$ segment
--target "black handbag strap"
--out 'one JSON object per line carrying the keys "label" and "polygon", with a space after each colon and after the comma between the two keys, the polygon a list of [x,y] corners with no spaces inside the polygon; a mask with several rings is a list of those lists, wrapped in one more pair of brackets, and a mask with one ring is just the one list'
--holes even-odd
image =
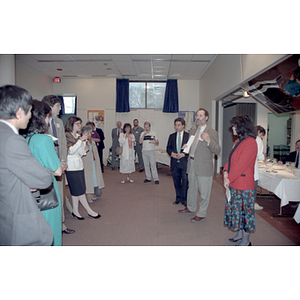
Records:
{"label": "black handbag strap", "polygon": [[28,145],[29,145],[31,138],[34,136],[35,132],[33,132],[30,136],[28,140]]}
{"label": "black handbag strap", "polygon": [[231,151],[228,158],[228,169],[227,171],[229,174],[231,162],[231,157],[232,155],[239,145],[246,137],[241,137]]}

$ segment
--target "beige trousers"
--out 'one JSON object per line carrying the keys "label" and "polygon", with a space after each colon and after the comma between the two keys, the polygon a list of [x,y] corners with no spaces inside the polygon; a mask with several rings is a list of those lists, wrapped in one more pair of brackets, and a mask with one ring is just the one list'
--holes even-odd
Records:
{"label": "beige trousers", "polygon": [[[195,161],[191,160],[190,169],[188,176],[189,183],[189,187],[187,193],[187,208],[191,211],[196,213],[196,216],[201,217],[206,217],[206,213],[209,203],[211,191],[213,177],[211,177],[197,176],[194,172],[194,162]],[[198,212],[196,212],[197,206],[198,191],[198,189],[200,193],[199,206]]]}

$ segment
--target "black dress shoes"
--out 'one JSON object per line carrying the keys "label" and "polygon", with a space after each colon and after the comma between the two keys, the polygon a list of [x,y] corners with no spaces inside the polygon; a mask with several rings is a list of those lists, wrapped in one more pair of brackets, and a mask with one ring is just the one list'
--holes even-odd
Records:
{"label": "black dress shoes", "polygon": [[76,215],[73,213],[72,212],[72,216],[77,218],[79,220],[84,220],[84,218],[82,217],[80,217]]}
{"label": "black dress shoes", "polygon": [[174,205],[177,205],[181,202],[176,201],[173,202]]}
{"label": "black dress shoes", "polygon": [[140,169],[139,171],[140,173],[144,171],[144,169]]}
{"label": "black dress shoes", "polygon": [[229,238],[231,239],[227,239],[231,242],[236,242],[240,240],[241,240],[241,238],[234,240],[233,238]]}
{"label": "black dress shoes", "polygon": [[151,182],[151,180],[145,179],[144,182],[145,183]]}
{"label": "black dress shoes", "polygon": [[93,215],[88,214],[89,216],[95,219],[97,219],[101,217],[102,216],[98,214],[95,216],[91,216]]}
{"label": "black dress shoes", "polygon": [[71,234],[75,233],[75,230],[67,228],[61,232],[67,234]]}

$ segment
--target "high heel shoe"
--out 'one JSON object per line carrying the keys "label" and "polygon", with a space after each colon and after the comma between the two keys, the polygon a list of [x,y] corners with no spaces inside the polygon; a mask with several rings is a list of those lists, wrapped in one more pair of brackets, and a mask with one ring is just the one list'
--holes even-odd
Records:
{"label": "high heel shoe", "polygon": [[128,177],[127,176],[127,180],[132,183],[135,181],[132,180]]}
{"label": "high heel shoe", "polygon": [[95,219],[97,219],[101,217],[102,216],[98,214],[95,216],[91,216],[93,215],[88,214],[89,216]]}
{"label": "high heel shoe", "polygon": [[79,220],[84,220],[84,218],[82,217],[80,217],[76,215],[73,213],[72,212],[72,216],[77,218]]}

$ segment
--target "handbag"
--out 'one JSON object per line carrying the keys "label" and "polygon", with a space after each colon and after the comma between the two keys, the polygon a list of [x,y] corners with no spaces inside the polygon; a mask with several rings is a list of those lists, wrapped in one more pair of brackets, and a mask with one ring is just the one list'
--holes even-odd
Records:
{"label": "handbag", "polygon": [[122,154],[123,150],[123,146],[118,146],[115,150],[116,155],[118,156]]}
{"label": "handbag", "polygon": [[[39,210],[42,211],[52,209],[58,206],[59,203],[58,200],[55,189],[54,188],[53,181],[52,183],[48,188],[44,189],[39,189],[35,192],[33,192],[33,194],[35,197]],[[31,139],[34,134],[32,135],[31,135],[28,141],[28,146],[29,144]]]}
{"label": "handbag", "polygon": [[52,209],[58,206],[58,200],[55,189],[54,190],[53,182],[48,188],[44,189],[39,189],[36,193],[35,191],[34,195],[36,199],[39,210],[42,211]]}

